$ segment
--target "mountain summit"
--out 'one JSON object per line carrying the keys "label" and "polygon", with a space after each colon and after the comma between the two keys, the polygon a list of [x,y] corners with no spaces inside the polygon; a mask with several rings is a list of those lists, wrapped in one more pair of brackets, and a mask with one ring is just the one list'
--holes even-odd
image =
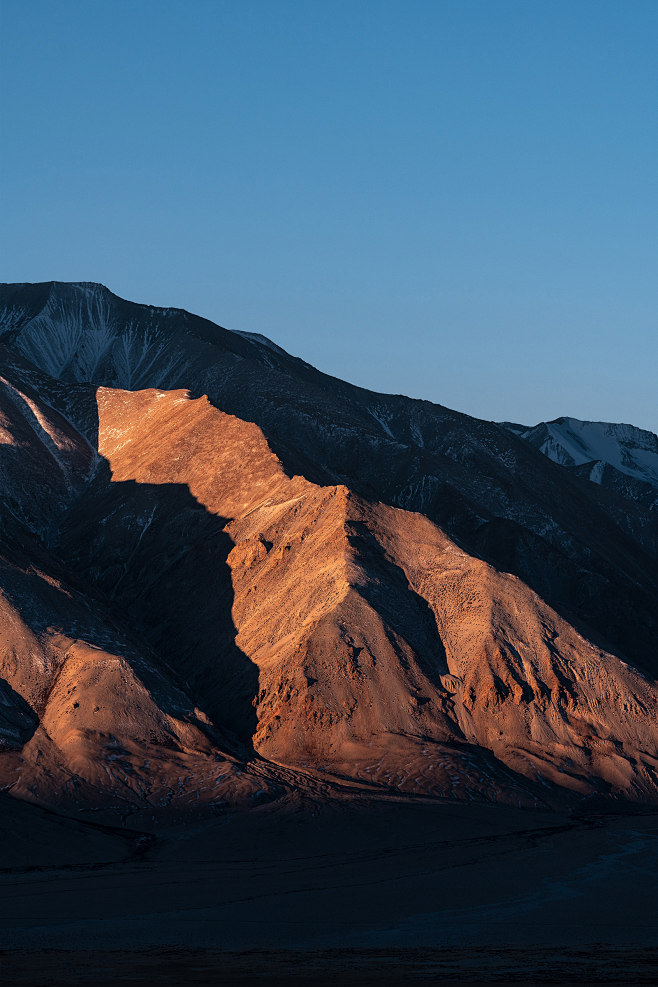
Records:
{"label": "mountain summit", "polygon": [[639,502],[651,510],[658,510],[658,435],[631,425],[599,422],[586,422],[571,418],[560,418],[551,422],[543,422],[531,428],[504,422],[508,428],[533,445],[554,461],[568,467],[573,473]]}
{"label": "mountain summit", "polygon": [[232,332],[183,311],[127,303],[100,285],[50,283],[0,287],[0,439],[1,782],[14,796],[48,805],[128,815],[258,803],[287,791],[360,791],[549,805],[592,795],[658,802],[658,615],[658,512],[646,489],[655,489],[658,438],[627,426],[598,426],[565,418],[530,429],[481,421],[429,402],[371,392],[323,374],[258,334]]}

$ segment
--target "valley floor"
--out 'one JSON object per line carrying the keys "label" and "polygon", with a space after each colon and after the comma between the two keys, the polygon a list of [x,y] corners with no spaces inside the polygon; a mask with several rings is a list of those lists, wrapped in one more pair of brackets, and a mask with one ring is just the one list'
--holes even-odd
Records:
{"label": "valley floor", "polygon": [[246,812],[143,833],[75,822],[5,798],[0,805],[0,982],[4,984],[253,984],[488,983],[651,983],[658,963],[658,813],[571,816],[485,805],[374,799],[356,796],[323,802],[293,797]]}

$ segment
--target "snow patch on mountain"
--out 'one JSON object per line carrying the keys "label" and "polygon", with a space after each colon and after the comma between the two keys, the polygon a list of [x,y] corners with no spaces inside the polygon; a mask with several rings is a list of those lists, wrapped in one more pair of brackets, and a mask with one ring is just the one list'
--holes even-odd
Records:
{"label": "snow patch on mountain", "polygon": [[382,428],[385,434],[390,438],[395,439],[395,436],[388,423],[387,418],[381,408],[373,409],[375,408],[367,408],[368,412],[371,416]]}
{"label": "snow patch on mountain", "polygon": [[231,330],[232,332],[253,343],[259,344],[280,355],[287,356],[286,351],[264,335],[257,333],[239,330]]}
{"label": "snow patch on mountain", "polygon": [[130,324],[115,340],[112,350],[112,357],[118,386],[130,390],[156,386],[160,388],[165,388],[173,383],[175,377],[185,369],[187,361],[179,354],[169,352],[165,338],[158,329],[140,329]]}
{"label": "snow patch on mountain", "polygon": [[4,335],[16,327],[26,315],[26,310],[22,307],[5,305],[0,308],[0,337]]}
{"label": "snow patch on mountain", "polygon": [[[170,386],[186,365],[184,358],[169,349],[165,336],[158,325],[140,326],[119,320],[111,294],[99,284],[76,283],[68,286],[69,294],[51,293],[42,311],[21,328],[16,340],[17,348],[25,358],[52,377],[84,383],[96,383],[101,380],[126,389]],[[16,313],[8,313],[7,320],[15,323]]]}
{"label": "snow patch on mountain", "polygon": [[24,357],[56,379],[61,379],[66,370],[70,368],[76,381],[90,381],[115,338],[117,330],[111,306],[105,296],[101,292],[93,293],[85,287],[76,291],[77,297],[74,303],[64,298],[51,294],[43,310],[24,327],[17,338],[17,347]]}
{"label": "snow patch on mountain", "polygon": [[562,465],[576,467],[591,463],[590,480],[601,484],[606,465],[633,478],[658,487],[658,435],[628,424],[582,421],[567,416],[523,430],[504,422],[506,427],[534,445],[549,458]]}

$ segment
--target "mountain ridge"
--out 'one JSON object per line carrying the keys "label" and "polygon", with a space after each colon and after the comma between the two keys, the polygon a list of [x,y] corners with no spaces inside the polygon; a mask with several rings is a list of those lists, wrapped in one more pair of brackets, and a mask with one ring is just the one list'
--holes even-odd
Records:
{"label": "mountain ridge", "polygon": [[[655,630],[658,594],[658,525],[647,505],[590,483],[506,428],[404,396],[376,394],[322,374],[267,340],[223,329],[180,310],[133,305],[91,284],[52,283],[0,288],[1,417],[8,439],[0,449],[5,566],[2,587],[18,637],[5,645],[2,676],[16,695],[12,728],[21,743],[5,755],[5,784],[18,796],[64,805],[77,778],[80,806],[155,806],[251,803],[298,784],[355,784],[380,792],[531,804],[605,795],[641,801],[658,799]],[[60,682],[45,707],[28,682],[39,682],[39,648]]]}
{"label": "mountain ridge", "polygon": [[570,469],[574,474],[640,503],[652,511],[658,510],[658,437],[655,433],[629,424],[585,421],[568,417],[562,417],[549,422],[543,422],[531,428],[511,423],[500,423],[538,449],[551,460]]}

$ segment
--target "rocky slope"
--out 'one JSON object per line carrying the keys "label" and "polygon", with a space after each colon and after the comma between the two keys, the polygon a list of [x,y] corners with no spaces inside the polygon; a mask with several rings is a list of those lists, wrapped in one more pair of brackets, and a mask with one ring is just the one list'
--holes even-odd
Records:
{"label": "rocky slope", "polygon": [[509,430],[424,402],[369,392],[325,376],[261,337],[230,332],[184,312],[132,305],[97,285],[5,285],[0,296],[2,380],[0,394],[2,522],[2,737],[0,777],[13,794],[42,802],[160,812],[196,804],[255,803],[289,787],[343,784],[411,794],[532,804],[594,794],[658,801],[657,709],[658,522],[646,504],[585,481]]}
{"label": "rocky slope", "polygon": [[504,423],[509,429],[534,446],[552,460],[566,467],[574,474],[638,502],[652,511],[658,510],[658,435],[631,425],[597,422],[585,422],[571,418],[561,418],[551,422],[543,422],[531,428],[511,423]]}

